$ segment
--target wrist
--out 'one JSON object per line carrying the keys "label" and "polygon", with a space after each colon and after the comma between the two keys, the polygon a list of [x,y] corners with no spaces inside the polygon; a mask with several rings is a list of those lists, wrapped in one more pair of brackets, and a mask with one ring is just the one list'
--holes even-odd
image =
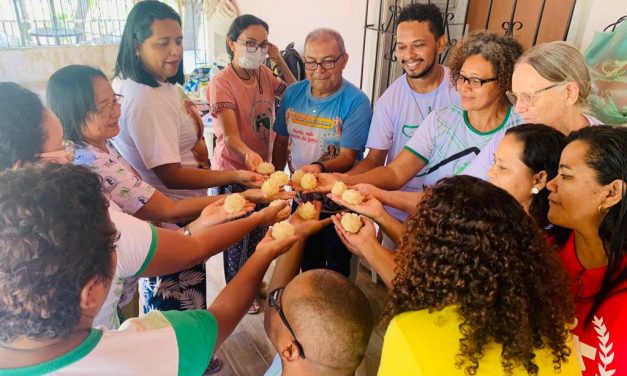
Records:
{"label": "wrist", "polygon": [[326,173],[327,171],[327,170],[324,164],[320,161],[314,161],[316,162],[312,162],[311,165],[315,165],[319,167],[321,173]]}

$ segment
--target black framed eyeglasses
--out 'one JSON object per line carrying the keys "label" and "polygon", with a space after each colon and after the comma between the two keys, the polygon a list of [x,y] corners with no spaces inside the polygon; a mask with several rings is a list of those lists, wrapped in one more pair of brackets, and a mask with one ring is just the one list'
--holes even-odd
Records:
{"label": "black framed eyeglasses", "polygon": [[459,74],[457,74],[454,78],[455,82],[458,87],[463,85],[466,81],[470,86],[472,88],[478,89],[480,88],[486,83],[494,81],[498,80],[497,79],[496,77],[488,79],[482,79],[474,77],[467,77],[463,75]]}
{"label": "black framed eyeglasses", "polygon": [[281,305],[281,298],[285,287],[279,287],[268,294],[268,302],[269,306],[275,309],[279,315],[283,323],[286,327],[292,336],[297,347],[298,347],[301,359],[305,359],[305,356],[303,348],[300,342],[298,341],[294,332],[285,315]]}
{"label": "black framed eyeglasses", "polygon": [[322,60],[321,62],[313,61],[305,61],[304,63],[305,69],[311,71],[315,71],[319,65],[320,66],[324,69],[329,70],[334,69],[336,62],[340,60],[345,54],[345,52],[342,52],[336,59],[332,60]]}
{"label": "black framed eyeglasses", "polygon": [[251,40],[241,41],[243,40],[238,40],[241,44],[245,45],[246,48],[249,53],[253,53],[257,51],[260,47],[263,54],[267,53],[270,46],[270,43],[266,42],[261,43],[261,44]]}

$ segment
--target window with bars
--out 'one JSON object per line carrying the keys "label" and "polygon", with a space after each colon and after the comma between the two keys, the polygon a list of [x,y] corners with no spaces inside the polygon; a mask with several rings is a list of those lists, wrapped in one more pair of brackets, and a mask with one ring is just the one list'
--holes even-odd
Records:
{"label": "window with bars", "polygon": [[[0,48],[11,48],[45,46],[116,44],[120,41],[128,12],[138,0],[0,0]],[[181,14],[179,7],[180,2],[176,0],[165,1]]]}

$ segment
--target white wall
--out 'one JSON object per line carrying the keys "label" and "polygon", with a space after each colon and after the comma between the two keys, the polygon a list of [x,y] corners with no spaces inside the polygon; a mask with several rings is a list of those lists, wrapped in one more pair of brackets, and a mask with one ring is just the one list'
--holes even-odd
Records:
{"label": "white wall", "polygon": [[359,83],[362,57],[362,47],[364,30],[366,0],[318,0],[312,1],[296,0],[232,0],[241,14],[252,14],[268,22],[270,31],[269,40],[283,49],[290,42],[295,42],[295,48],[302,53],[304,41],[307,34],[314,29],[320,27],[329,27],[337,30],[343,36],[349,60],[343,76],[358,87]]}
{"label": "white wall", "polygon": [[98,46],[75,46],[4,49],[0,49],[0,81],[13,81],[41,94],[45,89],[49,77],[57,70],[62,67],[73,64],[81,64],[99,67],[107,76],[112,77],[118,49],[118,45],[102,45]]}

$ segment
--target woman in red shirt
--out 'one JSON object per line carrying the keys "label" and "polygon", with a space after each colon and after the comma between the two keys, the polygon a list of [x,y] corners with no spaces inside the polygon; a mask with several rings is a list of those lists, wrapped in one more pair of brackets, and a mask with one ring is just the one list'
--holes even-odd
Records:
{"label": "woman in red shirt", "polygon": [[561,249],[561,256],[572,282],[572,289],[576,302],[577,324],[573,330],[582,368],[583,375],[627,375],[627,205],[625,201],[627,166],[625,155],[627,148],[627,127],[598,126],[584,128],[570,134],[560,160],[558,176],[548,183],[550,208],[547,216],[552,223],[574,230]]}

